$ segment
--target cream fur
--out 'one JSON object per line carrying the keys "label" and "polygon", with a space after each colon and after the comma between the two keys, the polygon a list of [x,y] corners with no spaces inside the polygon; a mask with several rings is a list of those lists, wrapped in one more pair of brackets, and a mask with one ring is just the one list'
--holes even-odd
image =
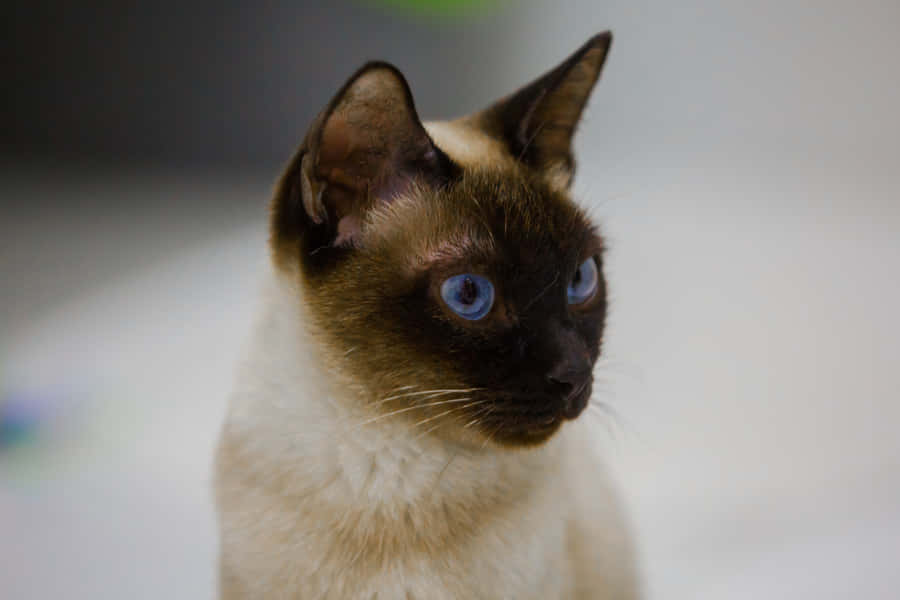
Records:
{"label": "cream fur", "polygon": [[516,163],[501,143],[464,121],[432,121],[424,123],[426,130],[437,146],[449,154],[458,163],[465,166],[482,168],[489,166],[496,168],[511,167]]}
{"label": "cream fur", "polygon": [[463,449],[411,429],[405,420],[386,418],[359,425],[372,418],[348,387],[329,374],[314,332],[304,319],[302,291],[291,278],[273,272],[264,295],[262,315],[255,329],[246,360],[239,372],[217,458],[217,491],[222,535],[221,598],[385,599],[450,600],[476,598],[553,599],[638,597],[628,538],[602,464],[594,454],[590,421],[583,418],[567,425],[545,445],[531,450]]}

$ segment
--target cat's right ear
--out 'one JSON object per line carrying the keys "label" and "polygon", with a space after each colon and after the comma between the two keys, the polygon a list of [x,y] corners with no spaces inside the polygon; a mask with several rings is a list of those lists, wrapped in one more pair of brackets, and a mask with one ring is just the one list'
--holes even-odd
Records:
{"label": "cat's right ear", "polygon": [[606,31],[591,38],[558,66],[516,92],[469,118],[479,128],[505,143],[508,150],[518,161],[560,183],[562,187],[568,187],[574,174],[575,162],[572,151],[572,142],[576,129],[591,93],[601,74],[612,40],[612,32]]}
{"label": "cat's right ear", "polygon": [[401,73],[394,66],[381,62],[373,62],[364,66],[352,76],[313,123],[302,145],[282,179],[276,196],[273,214],[273,239],[276,243],[303,239],[302,245],[309,253],[350,248],[358,244],[367,212],[409,190],[413,184],[435,186],[444,185],[456,176],[458,168],[432,141],[416,113],[409,87]]}

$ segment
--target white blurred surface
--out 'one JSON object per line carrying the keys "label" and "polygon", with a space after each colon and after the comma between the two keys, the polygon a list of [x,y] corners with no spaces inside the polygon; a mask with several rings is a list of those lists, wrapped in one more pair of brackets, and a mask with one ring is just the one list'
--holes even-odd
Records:
{"label": "white blurred surface", "polygon": [[[851,9],[837,2],[736,5],[696,2],[665,9],[632,3],[570,2],[553,11],[523,8],[519,33],[502,43],[525,50],[498,78],[496,96],[556,61],[589,34],[608,25],[617,29],[616,45],[578,141],[581,157],[576,191],[601,222],[610,247],[606,265],[613,305],[598,394],[622,417],[597,433],[620,481],[635,524],[650,596],[661,599],[770,598],[896,598],[900,589],[900,356],[900,137],[897,2],[868,2]],[[216,535],[209,492],[209,463],[235,360],[252,318],[258,275],[265,262],[265,201],[274,172],[261,178],[217,174],[116,176],[42,170],[4,174],[2,194],[21,203],[0,222],[3,305],[0,315],[0,387],[90,389],[83,413],[63,447],[18,449],[0,460],[0,595],[14,599],[210,597],[213,589]]]}

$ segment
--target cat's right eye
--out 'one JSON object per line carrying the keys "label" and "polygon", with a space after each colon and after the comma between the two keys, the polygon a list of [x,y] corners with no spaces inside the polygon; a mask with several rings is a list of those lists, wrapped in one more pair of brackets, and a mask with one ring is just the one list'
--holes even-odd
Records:
{"label": "cat's right eye", "polygon": [[591,257],[582,262],[579,266],[567,289],[567,297],[569,305],[575,305],[584,303],[588,300],[593,297],[597,290],[599,278],[598,270],[595,258]]}
{"label": "cat's right eye", "polygon": [[485,277],[473,274],[462,274],[448,278],[442,283],[440,292],[443,300],[448,307],[461,317],[468,320],[478,320],[487,315],[493,305],[494,297],[494,288],[492,283]]}

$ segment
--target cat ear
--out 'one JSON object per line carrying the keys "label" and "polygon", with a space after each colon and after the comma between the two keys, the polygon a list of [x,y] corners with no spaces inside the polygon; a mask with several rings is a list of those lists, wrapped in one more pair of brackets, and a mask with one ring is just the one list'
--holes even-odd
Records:
{"label": "cat ear", "polygon": [[473,117],[477,125],[489,134],[504,141],[512,155],[529,166],[552,177],[560,179],[563,186],[568,186],[574,173],[575,162],[572,153],[572,138],[592,90],[598,80],[612,41],[612,34],[608,30],[593,37],[561,64],[533,82]]}
{"label": "cat ear", "polygon": [[304,215],[313,227],[320,228],[318,238],[330,246],[353,246],[357,241],[367,211],[409,190],[414,183],[436,186],[445,184],[453,176],[455,164],[435,146],[418,118],[407,82],[396,68],[386,63],[372,61],[353,75],[314,122],[295,161],[295,177],[300,181],[292,186],[295,194],[299,194]]}

